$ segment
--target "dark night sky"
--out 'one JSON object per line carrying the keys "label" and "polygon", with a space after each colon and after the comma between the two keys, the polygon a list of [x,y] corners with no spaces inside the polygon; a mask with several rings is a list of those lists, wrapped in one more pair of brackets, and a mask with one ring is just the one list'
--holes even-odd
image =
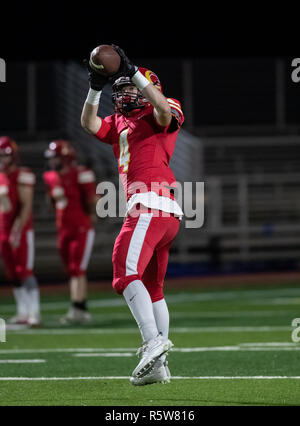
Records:
{"label": "dark night sky", "polygon": [[[228,4],[220,10],[219,3],[211,3],[210,11],[204,3],[192,1],[177,2],[120,2],[112,3],[100,1],[92,2],[87,0],[83,2],[58,1],[40,2],[29,1],[13,2],[9,7],[6,2],[1,7],[1,34],[0,57],[15,61],[22,60],[83,59],[97,44],[118,43],[130,57],[188,57],[221,56],[299,56],[297,26],[290,18],[286,19],[281,9],[279,18],[274,15],[276,5],[264,13],[261,5],[256,9],[254,3],[249,7],[243,3],[240,9],[229,9]],[[164,4],[164,10],[159,6]]]}

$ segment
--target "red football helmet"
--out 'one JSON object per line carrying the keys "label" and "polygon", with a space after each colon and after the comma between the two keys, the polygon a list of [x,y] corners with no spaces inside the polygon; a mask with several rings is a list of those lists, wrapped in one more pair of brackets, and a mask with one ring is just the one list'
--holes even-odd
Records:
{"label": "red football helmet", "polygon": [[1,169],[5,169],[8,167],[12,164],[16,164],[17,163],[19,159],[18,152],[18,147],[15,141],[11,138],[7,136],[4,136],[0,137],[0,158],[3,157],[9,157],[12,159],[8,162],[5,160],[1,161],[2,165]]}
{"label": "red football helmet", "polygon": [[1,137],[0,138],[0,155],[12,155],[13,157],[17,157],[18,153],[18,148],[16,143],[14,140],[7,136],[3,136]]}
{"label": "red football helmet", "polygon": [[[122,76],[115,81],[112,87],[112,100],[115,108],[115,112],[118,112],[124,115],[130,115],[131,113],[143,108],[149,103],[147,99],[145,99],[139,89],[137,94],[129,91],[123,90],[124,86],[130,86],[134,85],[129,77]],[[149,82],[159,89],[162,93],[162,87],[159,79],[157,75],[152,71],[142,67],[139,67],[139,71],[149,80]]]}
{"label": "red football helmet", "polygon": [[66,165],[70,165],[75,159],[76,158],[76,154],[74,149],[68,141],[64,140],[55,140],[50,143],[48,148],[45,152],[45,157],[48,159],[57,158],[61,159],[62,163]]}

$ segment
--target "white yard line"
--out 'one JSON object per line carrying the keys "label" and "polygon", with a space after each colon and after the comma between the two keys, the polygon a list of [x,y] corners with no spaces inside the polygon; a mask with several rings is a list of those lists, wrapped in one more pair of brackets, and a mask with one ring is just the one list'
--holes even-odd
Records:
{"label": "white yard line", "polygon": [[1,348],[0,354],[18,354],[27,353],[25,354],[32,353],[74,353],[78,352],[83,353],[88,352],[86,353],[93,352],[115,352],[113,351],[119,352],[123,352],[121,351],[127,352],[131,351],[134,352],[138,349],[136,348],[47,348],[41,349],[37,348],[34,348],[30,349],[6,349],[2,350]]}
{"label": "white yard line", "polygon": [[[78,376],[80,377],[0,377],[0,381],[64,381],[85,380],[89,381],[90,380],[128,380],[131,378],[128,376],[102,376],[88,377],[84,377]],[[173,376],[172,379],[179,380],[300,380],[300,376],[197,376],[193,377],[177,376]]]}
{"label": "white yard line", "polygon": [[242,343],[238,345],[240,346],[244,346],[249,347],[247,346],[262,347],[300,347],[300,346],[298,343],[286,342],[263,342],[255,343],[251,342],[253,343]]}
{"label": "white yard line", "polygon": [[72,355],[75,357],[131,357],[135,355],[135,353],[123,352],[124,353],[118,352],[110,352],[106,353],[76,353]]}
{"label": "white yard line", "polygon": [[[256,352],[254,351],[261,352],[269,352],[274,351],[272,352],[289,351],[300,351],[300,347],[249,347],[227,346],[222,346],[220,347],[210,347],[188,348],[174,348],[171,350],[172,352],[187,353],[212,352]],[[95,357],[108,356],[106,357],[115,356],[132,356],[135,354],[119,353],[116,354],[112,353],[99,353],[77,353],[72,356],[79,357]]]}
{"label": "white yard line", "polygon": [[191,377],[173,376],[172,379],[185,379],[206,380],[256,380],[265,380],[284,379],[291,379],[300,380],[300,376],[201,376]]}
{"label": "white yard line", "polygon": [[[253,317],[257,318],[262,317],[270,317],[270,318],[274,317],[291,315],[291,309],[284,310],[253,310],[249,311],[249,310],[238,311],[234,310],[235,311],[213,311],[191,312],[187,312],[179,311],[171,313],[172,318],[239,318],[243,317],[244,318]],[[300,311],[298,310],[297,312],[295,307],[295,313]],[[105,315],[102,316],[105,317]]]}
{"label": "white yard line", "polygon": [[291,331],[293,327],[289,326],[228,326],[212,327],[209,326],[205,327],[182,327],[170,328],[170,332],[178,333],[209,332],[221,332],[219,333],[228,332],[261,332],[284,331]]}
{"label": "white yard line", "polygon": [[[9,354],[28,354],[33,353],[37,354],[48,353],[69,353],[75,356],[85,357],[94,356],[131,356],[136,354],[136,348],[52,348],[36,349],[32,349],[4,349],[0,351],[0,355]],[[300,344],[284,342],[277,342],[273,343],[267,342],[265,343],[244,343],[236,345],[226,346],[193,347],[188,347],[184,348],[176,347],[172,348],[171,352],[186,353],[202,352],[237,351],[293,351],[300,351]]]}
{"label": "white yard line", "polygon": [[[223,291],[217,290],[213,292],[207,292],[203,291],[190,293],[184,292],[177,294],[166,295],[166,299],[168,304],[187,302],[218,301],[221,300],[244,300],[247,302],[252,299],[262,303],[265,301],[260,299],[265,298],[268,304],[270,299],[287,298],[291,298],[300,297],[300,288],[280,288],[278,289],[248,290],[237,290]],[[89,301],[89,306],[90,308],[126,306],[126,303],[124,299],[117,296],[115,298],[103,299],[101,301],[101,294],[97,300],[94,299]],[[66,309],[70,306],[68,301],[62,302],[52,301],[54,302],[46,302],[41,304],[42,311],[48,311],[60,309]],[[6,312],[15,311],[15,304],[11,303],[7,304],[1,305],[0,318],[1,316],[1,311]]]}
{"label": "white yard line", "polygon": [[[300,312],[295,306],[294,310],[289,309],[273,310],[244,310],[224,311],[220,310],[216,311],[203,311],[193,312],[177,311],[171,313],[172,318],[231,318],[266,317],[291,316],[293,312],[295,315]],[[132,318],[131,313],[129,312],[118,313],[110,312],[105,313],[92,313],[92,317],[93,321],[107,321],[128,319]],[[61,314],[48,314],[42,315],[48,326],[57,326],[57,321],[61,318]],[[29,328],[25,325],[16,325],[6,324],[7,330],[19,330]]]}
{"label": "white yard line", "polygon": [[46,361],[47,360],[39,359],[21,360],[17,359],[11,360],[4,360],[0,359],[0,364],[19,364],[30,363],[34,364],[41,363],[45,363]]}
{"label": "white yard line", "polygon": [[300,302],[300,298],[298,297],[283,297],[279,298],[273,298],[269,299],[266,303],[264,301],[260,301],[260,303],[256,303],[257,305],[259,304],[263,305],[267,304],[274,305],[294,305],[299,306]]}
{"label": "white yard line", "polygon": [[[138,329],[134,327],[135,328],[97,328],[93,329],[87,328],[72,328],[50,329],[32,329],[12,330],[8,331],[8,334],[35,335],[77,335],[82,334],[87,335],[96,334],[94,335],[117,334],[115,333],[124,334],[138,334]],[[292,326],[238,326],[212,327],[208,326],[206,327],[176,327],[170,328],[170,333],[204,333],[243,332],[261,332],[284,331],[292,331]]]}
{"label": "white yard line", "polygon": [[300,351],[300,346],[290,347],[265,347],[261,346],[257,347],[253,347],[249,346],[250,347],[236,346],[221,346],[219,347],[208,347],[186,348],[173,348],[172,351],[177,352],[183,353],[202,352],[216,352],[239,351],[245,352],[262,351],[273,351],[277,352],[284,351]]}

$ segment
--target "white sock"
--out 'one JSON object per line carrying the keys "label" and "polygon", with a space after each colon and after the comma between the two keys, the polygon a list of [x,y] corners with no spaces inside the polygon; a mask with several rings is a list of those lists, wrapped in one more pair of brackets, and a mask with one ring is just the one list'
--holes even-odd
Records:
{"label": "white sock", "polygon": [[38,284],[36,277],[32,275],[28,277],[22,282],[22,288],[26,289],[27,299],[27,310],[29,315],[32,316],[39,316],[40,312],[40,296]]}
{"label": "white sock", "polygon": [[27,302],[28,297],[26,289],[23,287],[14,287],[13,292],[15,298],[17,309],[17,315],[23,317],[27,317],[28,315],[28,307]]}
{"label": "white sock", "polygon": [[132,314],[136,321],[142,336],[143,341],[146,342],[158,336],[158,330],[156,325],[156,321],[154,316],[151,298],[146,288],[143,283],[139,280],[135,280],[127,286],[123,293],[123,295],[130,309]]}
{"label": "white sock", "polygon": [[[167,305],[165,299],[153,303],[153,310],[157,326],[158,332],[161,333],[164,339],[168,339],[169,331],[169,313]],[[166,355],[162,355],[160,358],[164,364],[166,359]]]}
{"label": "white sock", "polygon": [[31,290],[27,290],[28,304],[28,309],[29,315],[38,316],[40,315],[40,296],[39,289],[29,289]]}
{"label": "white sock", "polygon": [[156,322],[157,328],[159,333],[161,333],[164,338],[164,339],[168,339],[169,329],[169,313],[167,305],[165,299],[153,303],[153,311]]}

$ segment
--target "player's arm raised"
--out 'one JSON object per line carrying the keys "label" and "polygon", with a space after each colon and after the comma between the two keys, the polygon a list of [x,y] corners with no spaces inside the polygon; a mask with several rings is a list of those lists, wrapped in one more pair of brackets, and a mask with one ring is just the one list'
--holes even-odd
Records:
{"label": "player's arm raised", "polygon": [[121,57],[121,65],[120,72],[123,72],[126,76],[130,77],[132,81],[135,85],[142,93],[149,102],[153,105],[154,109],[154,114],[158,123],[162,126],[168,126],[171,122],[172,118],[171,109],[169,104],[165,96],[151,84],[147,78],[139,71],[137,66],[132,63],[121,48],[117,46],[113,45],[114,48]]}
{"label": "player's arm raised", "polygon": [[97,116],[98,107],[98,103],[97,105],[90,104],[86,101],[84,104],[81,117],[81,124],[84,130],[89,133],[92,134],[96,134],[100,128],[102,122],[101,118]]}
{"label": "player's arm raised", "polygon": [[84,62],[87,68],[89,77],[90,87],[87,98],[84,104],[81,117],[81,124],[85,131],[91,134],[96,134],[99,130],[102,123],[102,119],[97,115],[98,111],[100,98],[102,90],[105,85],[108,81],[108,78],[98,74],[90,67],[89,63],[86,59]]}
{"label": "player's arm raised", "polygon": [[[148,85],[141,90],[146,99],[153,105],[154,109],[154,114],[158,123],[163,127],[168,126],[171,122],[172,117],[170,105],[165,97],[159,90],[155,88],[155,86],[148,82]],[[136,86],[138,87],[138,82],[135,82],[135,80],[144,80],[144,84],[146,79],[148,81],[138,70],[132,79]]]}

